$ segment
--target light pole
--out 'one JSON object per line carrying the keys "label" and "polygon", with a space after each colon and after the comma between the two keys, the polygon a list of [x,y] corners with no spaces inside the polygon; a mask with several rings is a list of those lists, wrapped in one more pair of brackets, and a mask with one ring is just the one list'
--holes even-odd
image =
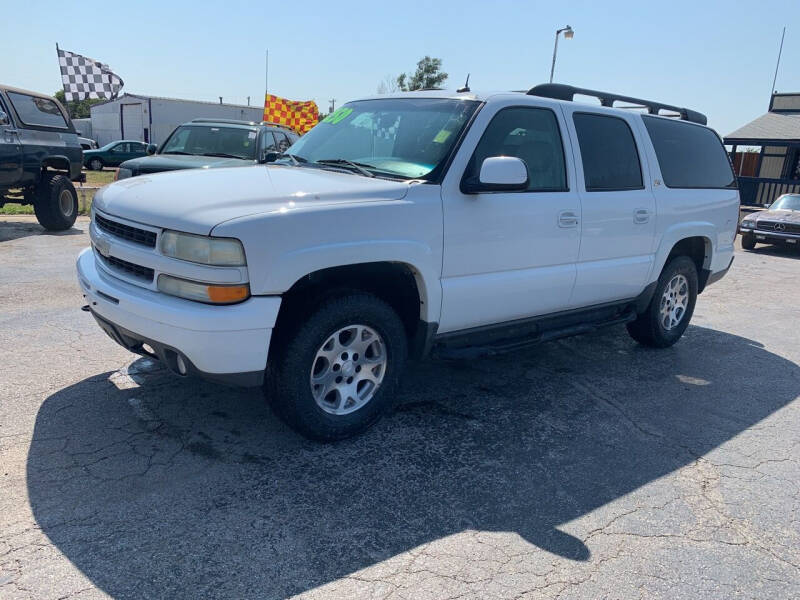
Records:
{"label": "light pole", "polygon": [[564,28],[556,30],[554,49],[550,77],[550,83],[552,83],[553,79],[555,65],[559,38],[559,36],[563,31],[565,39],[572,39],[574,35],[574,30],[568,25]]}

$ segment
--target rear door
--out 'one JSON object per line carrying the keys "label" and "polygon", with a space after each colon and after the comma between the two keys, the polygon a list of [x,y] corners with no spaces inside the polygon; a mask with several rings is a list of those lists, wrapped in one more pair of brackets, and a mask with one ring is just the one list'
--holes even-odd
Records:
{"label": "rear door", "polygon": [[123,162],[133,157],[130,151],[130,144],[127,142],[120,142],[111,148],[106,154],[107,158],[105,160],[106,165],[115,167],[120,165]]}
{"label": "rear door", "polygon": [[612,113],[583,106],[563,105],[576,156],[577,188],[581,198],[582,218],[581,240],[575,285],[570,302],[571,307],[576,308],[636,297],[644,289],[653,261],[655,230],[655,201],[650,186],[650,179],[635,120],[641,118],[636,114]]}
{"label": "rear door", "polygon": [[22,156],[18,133],[13,121],[7,105],[4,102],[3,98],[0,95],[0,109],[6,116],[0,120],[0,187],[12,185],[19,181],[22,173]]}

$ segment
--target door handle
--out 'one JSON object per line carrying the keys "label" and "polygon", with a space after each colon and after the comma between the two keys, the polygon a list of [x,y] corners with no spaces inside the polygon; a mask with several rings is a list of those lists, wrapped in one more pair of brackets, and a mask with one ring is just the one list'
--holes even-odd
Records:
{"label": "door handle", "polygon": [[650,210],[641,208],[635,210],[633,219],[635,224],[644,224],[648,222],[650,217]]}
{"label": "door handle", "polygon": [[559,227],[563,228],[567,228],[576,227],[579,221],[578,216],[574,211],[567,210],[559,212],[558,217],[558,223]]}

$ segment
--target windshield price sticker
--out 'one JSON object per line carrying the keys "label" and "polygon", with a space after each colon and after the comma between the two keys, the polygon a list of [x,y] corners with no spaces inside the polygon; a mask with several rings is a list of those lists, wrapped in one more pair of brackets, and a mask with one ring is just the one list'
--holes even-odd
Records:
{"label": "windshield price sticker", "polygon": [[444,143],[448,139],[452,132],[447,130],[443,129],[433,138],[433,143]]}
{"label": "windshield price sticker", "polygon": [[322,121],[323,123],[336,124],[343,120],[353,112],[353,108],[342,107],[335,111],[329,115]]}

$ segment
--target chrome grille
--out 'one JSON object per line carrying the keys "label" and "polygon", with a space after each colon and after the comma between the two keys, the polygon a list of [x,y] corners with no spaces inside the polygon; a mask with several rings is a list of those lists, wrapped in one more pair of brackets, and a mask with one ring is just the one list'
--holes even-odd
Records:
{"label": "chrome grille", "polygon": [[95,225],[100,229],[108,233],[124,240],[152,248],[156,247],[156,233],[117,222],[106,218],[96,213],[95,214]]}

